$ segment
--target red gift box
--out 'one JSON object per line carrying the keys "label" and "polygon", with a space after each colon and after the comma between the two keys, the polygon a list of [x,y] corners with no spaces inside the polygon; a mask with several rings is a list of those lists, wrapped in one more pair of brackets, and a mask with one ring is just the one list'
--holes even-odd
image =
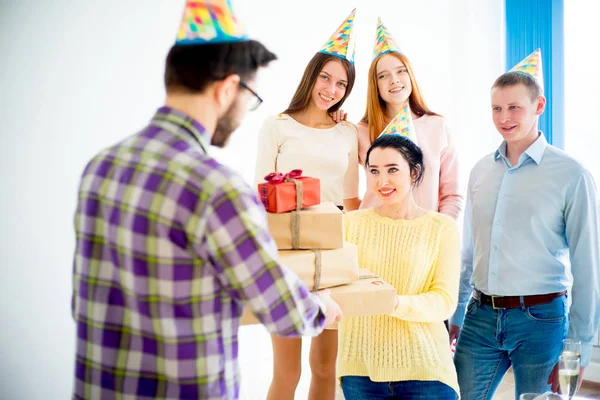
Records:
{"label": "red gift box", "polygon": [[261,200],[268,212],[275,213],[282,213],[301,209],[320,204],[320,180],[316,178],[306,177],[302,177],[302,170],[297,169],[285,174],[278,172],[269,174],[265,178],[266,182],[258,185],[258,189]]}

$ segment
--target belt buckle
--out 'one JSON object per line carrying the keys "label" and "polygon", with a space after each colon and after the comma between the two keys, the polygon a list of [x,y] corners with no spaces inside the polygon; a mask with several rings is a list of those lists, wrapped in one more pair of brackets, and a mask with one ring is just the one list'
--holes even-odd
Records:
{"label": "belt buckle", "polygon": [[504,309],[500,307],[496,307],[495,302],[495,298],[499,296],[491,296],[492,306],[494,310],[502,309]]}

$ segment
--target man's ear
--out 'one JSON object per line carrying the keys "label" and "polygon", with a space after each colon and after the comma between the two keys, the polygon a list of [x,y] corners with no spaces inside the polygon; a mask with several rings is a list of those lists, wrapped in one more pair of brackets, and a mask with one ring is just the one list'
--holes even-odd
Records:
{"label": "man's ear", "polygon": [[546,100],[545,96],[541,95],[537,97],[536,103],[537,101],[536,114],[536,115],[540,115],[544,112],[546,104]]}
{"label": "man's ear", "polygon": [[227,109],[231,104],[235,98],[239,89],[240,76],[236,74],[232,74],[219,81],[214,81],[213,87],[214,99],[218,105],[222,108]]}

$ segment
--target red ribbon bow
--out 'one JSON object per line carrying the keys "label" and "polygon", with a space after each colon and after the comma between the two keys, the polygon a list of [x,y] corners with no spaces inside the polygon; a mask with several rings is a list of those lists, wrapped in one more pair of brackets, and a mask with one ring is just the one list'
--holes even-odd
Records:
{"label": "red ribbon bow", "polygon": [[285,174],[278,172],[273,172],[263,178],[270,184],[278,184],[286,181],[290,179],[300,178],[302,174],[302,169],[295,169]]}

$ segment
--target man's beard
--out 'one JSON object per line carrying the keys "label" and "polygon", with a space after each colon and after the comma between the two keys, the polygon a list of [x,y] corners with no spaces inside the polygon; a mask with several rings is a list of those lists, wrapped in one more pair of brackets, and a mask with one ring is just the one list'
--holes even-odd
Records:
{"label": "man's beard", "polygon": [[238,103],[237,99],[236,99],[222,117],[217,121],[217,125],[214,133],[211,140],[211,145],[221,148],[226,146],[232,133],[239,127],[240,121],[237,120],[236,115],[239,114],[238,109]]}

